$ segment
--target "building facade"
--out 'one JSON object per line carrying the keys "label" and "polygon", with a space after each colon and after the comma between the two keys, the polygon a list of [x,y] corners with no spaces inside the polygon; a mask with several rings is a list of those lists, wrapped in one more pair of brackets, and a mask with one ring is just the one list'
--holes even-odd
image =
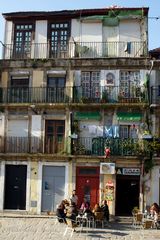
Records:
{"label": "building facade", "polygon": [[[146,150],[149,142],[143,139],[149,129],[150,109],[150,94],[148,80],[153,74],[152,63],[148,56],[148,8],[106,8],[104,9],[90,9],[47,12],[16,12],[3,14],[6,23],[5,28],[5,38],[3,48],[3,58],[1,62],[1,103],[0,133],[1,137],[0,182],[1,195],[0,200],[0,211],[8,210],[25,211],[37,214],[49,211],[55,211],[58,203],[69,196],[72,190],[76,189],[80,205],[84,197],[90,202],[91,206],[105,198],[108,202],[111,215],[130,215],[133,207],[137,206],[142,209],[152,202],[155,195],[151,192],[150,181],[150,174],[154,183],[154,170],[145,172],[145,165],[148,154]],[[156,195],[157,202],[160,196]],[[156,165],[155,171],[159,170]]]}

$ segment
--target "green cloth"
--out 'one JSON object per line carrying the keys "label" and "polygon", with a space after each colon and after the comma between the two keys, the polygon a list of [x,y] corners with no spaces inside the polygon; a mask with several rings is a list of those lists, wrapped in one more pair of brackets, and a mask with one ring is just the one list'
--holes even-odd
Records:
{"label": "green cloth", "polygon": [[142,117],[142,114],[140,113],[132,113],[124,112],[121,112],[117,113],[117,119],[120,121],[140,121]]}
{"label": "green cloth", "polygon": [[75,112],[74,117],[75,120],[93,120],[91,119],[96,120],[100,120],[101,117],[100,112]]}

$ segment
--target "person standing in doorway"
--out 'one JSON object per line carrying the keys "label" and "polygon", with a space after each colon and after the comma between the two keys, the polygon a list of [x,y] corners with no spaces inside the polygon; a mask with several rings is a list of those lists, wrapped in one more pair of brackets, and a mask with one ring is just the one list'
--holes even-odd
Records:
{"label": "person standing in doorway", "polygon": [[76,190],[74,190],[73,189],[72,194],[70,197],[71,202],[75,204],[76,207],[78,203],[78,196],[76,194]]}

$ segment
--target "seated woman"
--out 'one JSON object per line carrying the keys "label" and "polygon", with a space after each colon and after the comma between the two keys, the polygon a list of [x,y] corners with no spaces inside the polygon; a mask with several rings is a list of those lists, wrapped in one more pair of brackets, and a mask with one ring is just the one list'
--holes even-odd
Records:
{"label": "seated woman", "polygon": [[72,221],[73,219],[73,223],[76,219],[76,217],[78,214],[77,208],[75,202],[70,201],[69,207],[68,205],[66,208],[66,217],[71,219]]}
{"label": "seated woman", "polygon": [[152,218],[156,221],[158,221],[158,215],[160,211],[160,209],[157,203],[153,203],[150,208],[150,213]]}
{"label": "seated woman", "polygon": [[107,202],[108,201],[104,200],[103,199],[101,208],[104,214],[104,217],[107,222],[109,221],[109,208],[107,204]]}
{"label": "seated woman", "polygon": [[93,213],[98,212],[102,212],[102,208],[100,206],[98,202],[97,205],[96,203],[92,211]]}
{"label": "seated woman", "polygon": [[65,209],[65,203],[63,199],[62,201],[58,207],[57,206],[56,213],[57,218],[58,216],[58,221],[62,223],[63,222],[67,223],[66,222],[66,218],[65,220],[66,216]]}
{"label": "seated woman", "polygon": [[84,215],[82,214],[88,214],[86,215],[92,214],[90,207],[89,201],[88,203],[86,198],[84,198],[84,200],[81,205],[80,209],[79,213],[80,211],[80,214]]}

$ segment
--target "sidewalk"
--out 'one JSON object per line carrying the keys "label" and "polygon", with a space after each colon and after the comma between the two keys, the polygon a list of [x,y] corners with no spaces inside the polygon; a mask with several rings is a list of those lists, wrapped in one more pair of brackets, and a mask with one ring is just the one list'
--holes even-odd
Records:
{"label": "sidewalk", "polygon": [[129,218],[127,223],[127,218],[123,221],[118,222],[114,221],[110,223],[104,229],[98,228],[91,228],[84,231],[80,234],[80,232],[77,227],[77,232],[74,232],[72,238],[70,232],[68,231],[66,236],[63,236],[66,226],[65,224],[55,224],[55,220],[56,220],[55,216],[47,216],[39,215],[41,216],[34,215],[36,216],[27,215],[23,214],[19,216],[15,214],[7,214],[3,217],[1,213],[0,218],[0,240],[57,240],[61,240],[65,239],[66,240],[70,239],[83,240],[102,240],[106,239],[115,240],[160,240],[160,230],[153,229],[147,230],[134,229],[131,224],[130,220]]}

